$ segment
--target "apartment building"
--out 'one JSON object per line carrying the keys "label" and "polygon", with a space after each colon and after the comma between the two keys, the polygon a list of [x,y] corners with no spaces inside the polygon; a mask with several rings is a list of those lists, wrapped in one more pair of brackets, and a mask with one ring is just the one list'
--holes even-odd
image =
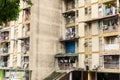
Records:
{"label": "apartment building", "polygon": [[[55,56],[56,62],[56,67],[58,71],[66,71],[70,74],[67,78],[67,80],[120,80],[120,32],[120,27],[119,21],[120,23],[119,12],[120,0],[62,0],[62,17],[61,36],[60,40],[61,46],[61,53],[56,54]],[[63,80],[65,79],[60,79]]]}
{"label": "apartment building", "polygon": [[0,28],[0,80],[30,80],[30,75],[29,64],[30,42],[30,5],[26,4],[28,3],[26,2],[21,1],[20,3],[21,11],[19,15],[19,16],[18,20],[14,21],[7,22],[2,26]]}
{"label": "apartment building", "polygon": [[[55,71],[63,73],[65,72],[64,76],[60,77],[55,80],[120,80],[120,26],[119,28],[120,23],[119,12],[120,0],[33,0],[33,5],[31,9],[29,5],[21,1],[21,5],[22,11],[20,12],[20,16],[18,20],[9,22],[0,27],[1,50],[0,55],[0,80],[7,79],[13,79],[36,80],[44,80],[44,78],[48,76]],[[29,19],[31,14],[31,20]]]}

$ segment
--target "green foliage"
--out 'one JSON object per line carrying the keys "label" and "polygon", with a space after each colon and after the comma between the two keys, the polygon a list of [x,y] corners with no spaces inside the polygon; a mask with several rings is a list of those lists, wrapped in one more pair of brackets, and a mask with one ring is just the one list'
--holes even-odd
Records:
{"label": "green foliage", "polygon": [[[20,8],[20,4],[19,6],[20,0],[0,0],[0,24],[1,26],[4,22],[5,23],[9,21],[12,21],[17,20],[18,16],[19,18],[19,12],[21,11]],[[32,4],[31,0],[22,0],[25,1],[30,5],[32,5]]]}

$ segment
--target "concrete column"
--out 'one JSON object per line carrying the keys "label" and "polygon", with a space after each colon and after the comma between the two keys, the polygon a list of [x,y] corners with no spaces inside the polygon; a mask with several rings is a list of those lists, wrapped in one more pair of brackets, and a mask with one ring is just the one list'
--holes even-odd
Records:
{"label": "concrete column", "polygon": [[[120,2],[119,4],[119,0],[117,0],[117,7],[118,9]],[[117,13],[119,13],[118,10]]]}
{"label": "concrete column", "polygon": [[19,40],[18,41],[17,48],[18,46],[17,51],[18,52],[22,52],[21,42],[23,41]]}
{"label": "concrete column", "polygon": [[18,27],[18,38],[21,38],[22,36],[22,26],[24,25],[20,24]]}
{"label": "concrete column", "polygon": [[83,80],[83,70],[81,73],[81,80]]}
{"label": "concrete column", "polygon": [[97,80],[97,72],[95,73],[95,77],[96,79],[94,80]]}
{"label": "concrete column", "polygon": [[13,39],[14,39],[14,27],[11,27],[10,38]]}
{"label": "concrete column", "polygon": [[88,80],[91,80],[91,76],[89,71],[88,74]]}
{"label": "concrete column", "polygon": [[12,41],[11,40],[10,45],[9,53],[13,53],[14,51],[14,41]]}
{"label": "concrete column", "polygon": [[58,70],[59,70],[58,60],[59,59],[55,58],[55,69]]}
{"label": "concrete column", "polygon": [[72,72],[70,72],[69,78],[70,76],[69,80],[72,80]]}

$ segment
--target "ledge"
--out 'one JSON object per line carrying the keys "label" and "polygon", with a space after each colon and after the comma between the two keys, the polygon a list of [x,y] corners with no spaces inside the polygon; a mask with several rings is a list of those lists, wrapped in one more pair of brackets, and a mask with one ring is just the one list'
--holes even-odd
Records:
{"label": "ledge", "polygon": [[109,15],[104,17],[99,18],[95,18],[88,20],[82,22],[86,23],[89,23],[95,21],[104,19],[109,18],[111,18],[119,15],[117,14],[113,15]]}
{"label": "ledge", "polygon": [[78,54],[74,53],[68,53],[64,54],[63,53],[59,54],[56,54],[55,56],[56,58],[61,57],[78,57]]}
{"label": "ledge", "polygon": [[60,42],[64,42],[71,41],[75,41],[79,39],[81,37],[75,37],[73,38],[65,39],[61,39]]}

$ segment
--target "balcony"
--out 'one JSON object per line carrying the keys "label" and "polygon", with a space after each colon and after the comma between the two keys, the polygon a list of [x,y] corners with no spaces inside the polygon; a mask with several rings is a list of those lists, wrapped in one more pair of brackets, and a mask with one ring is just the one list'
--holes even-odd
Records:
{"label": "balcony", "polygon": [[109,26],[105,25],[105,27],[103,29],[103,33],[116,32],[118,31],[118,26]]}
{"label": "balcony", "polygon": [[30,45],[29,47],[30,44],[29,39],[28,37],[27,39],[23,39],[21,45],[23,55],[24,54],[28,54],[29,52]]}
{"label": "balcony", "polygon": [[119,55],[105,55],[104,58],[104,68],[109,69],[119,69]]}
{"label": "balcony", "polygon": [[68,27],[70,28],[66,28],[66,31],[65,38],[61,38],[60,42],[61,41],[67,41],[78,40],[79,38],[79,36],[77,34],[77,29],[76,31],[75,27]]}
{"label": "balcony", "polygon": [[1,46],[0,50],[1,54],[0,53],[1,56],[5,56],[9,55],[9,53],[10,47],[9,49],[10,43],[2,43]]}
{"label": "balcony", "polygon": [[101,20],[98,22],[99,28],[99,33],[104,33],[117,32],[119,27],[118,24],[118,18],[117,17],[113,17],[113,18]]}
{"label": "balcony", "polygon": [[104,49],[105,50],[119,50],[119,44],[105,44]]}
{"label": "balcony", "polygon": [[74,53],[67,53],[65,54],[56,54],[55,58],[57,59],[57,63],[59,70],[68,70],[77,69],[77,63],[78,65],[77,61],[78,55]]}
{"label": "balcony", "polygon": [[67,19],[66,17],[66,24],[76,23],[75,22],[75,16],[71,16],[73,17],[69,16]]}
{"label": "balcony", "polygon": [[29,44],[23,44],[22,47],[22,53],[24,54],[28,54],[29,52],[29,46],[30,48]]}
{"label": "balcony", "polygon": [[3,61],[2,63],[1,61],[1,67],[7,67],[7,62]]}
{"label": "balcony", "polygon": [[75,8],[75,0],[66,0],[65,5],[66,3],[66,11],[70,10]]}
{"label": "balcony", "polygon": [[115,69],[119,69],[119,62],[114,62],[116,61],[112,62],[108,64],[104,64],[104,68]]}
{"label": "balcony", "polygon": [[112,15],[116,15],[117,14],[116,5],[116,1],[113,2],[113,0],[111,1],[109,1],[105,3],[101,4],[100,3],[98,7],[98,11],[99,15],[98,13],[99,17],[104,17]]}
{"label": "balcony", "polygon": [[8,67],[8,64],[9,56],[2,56],[1,59],[1,63],[0,61],[1,67],[5,67],[3,68]]}
{"label": "balcony", "polygon": [[1,41],[3,42],[9,40],[9,31],[5,31],[1,33]]}
{"label": "balcony", "polygon": [[24,25],[22,29],[23,33],[22,32],[22,37],[30,36],[30,24],[25,24],[27,25]]}
{"label": "balcony", "polygon": [[29,21],[30,19],[30,13],[31,15],[29,7],[27,10],[26,8],[23,12],[23,21]]}

